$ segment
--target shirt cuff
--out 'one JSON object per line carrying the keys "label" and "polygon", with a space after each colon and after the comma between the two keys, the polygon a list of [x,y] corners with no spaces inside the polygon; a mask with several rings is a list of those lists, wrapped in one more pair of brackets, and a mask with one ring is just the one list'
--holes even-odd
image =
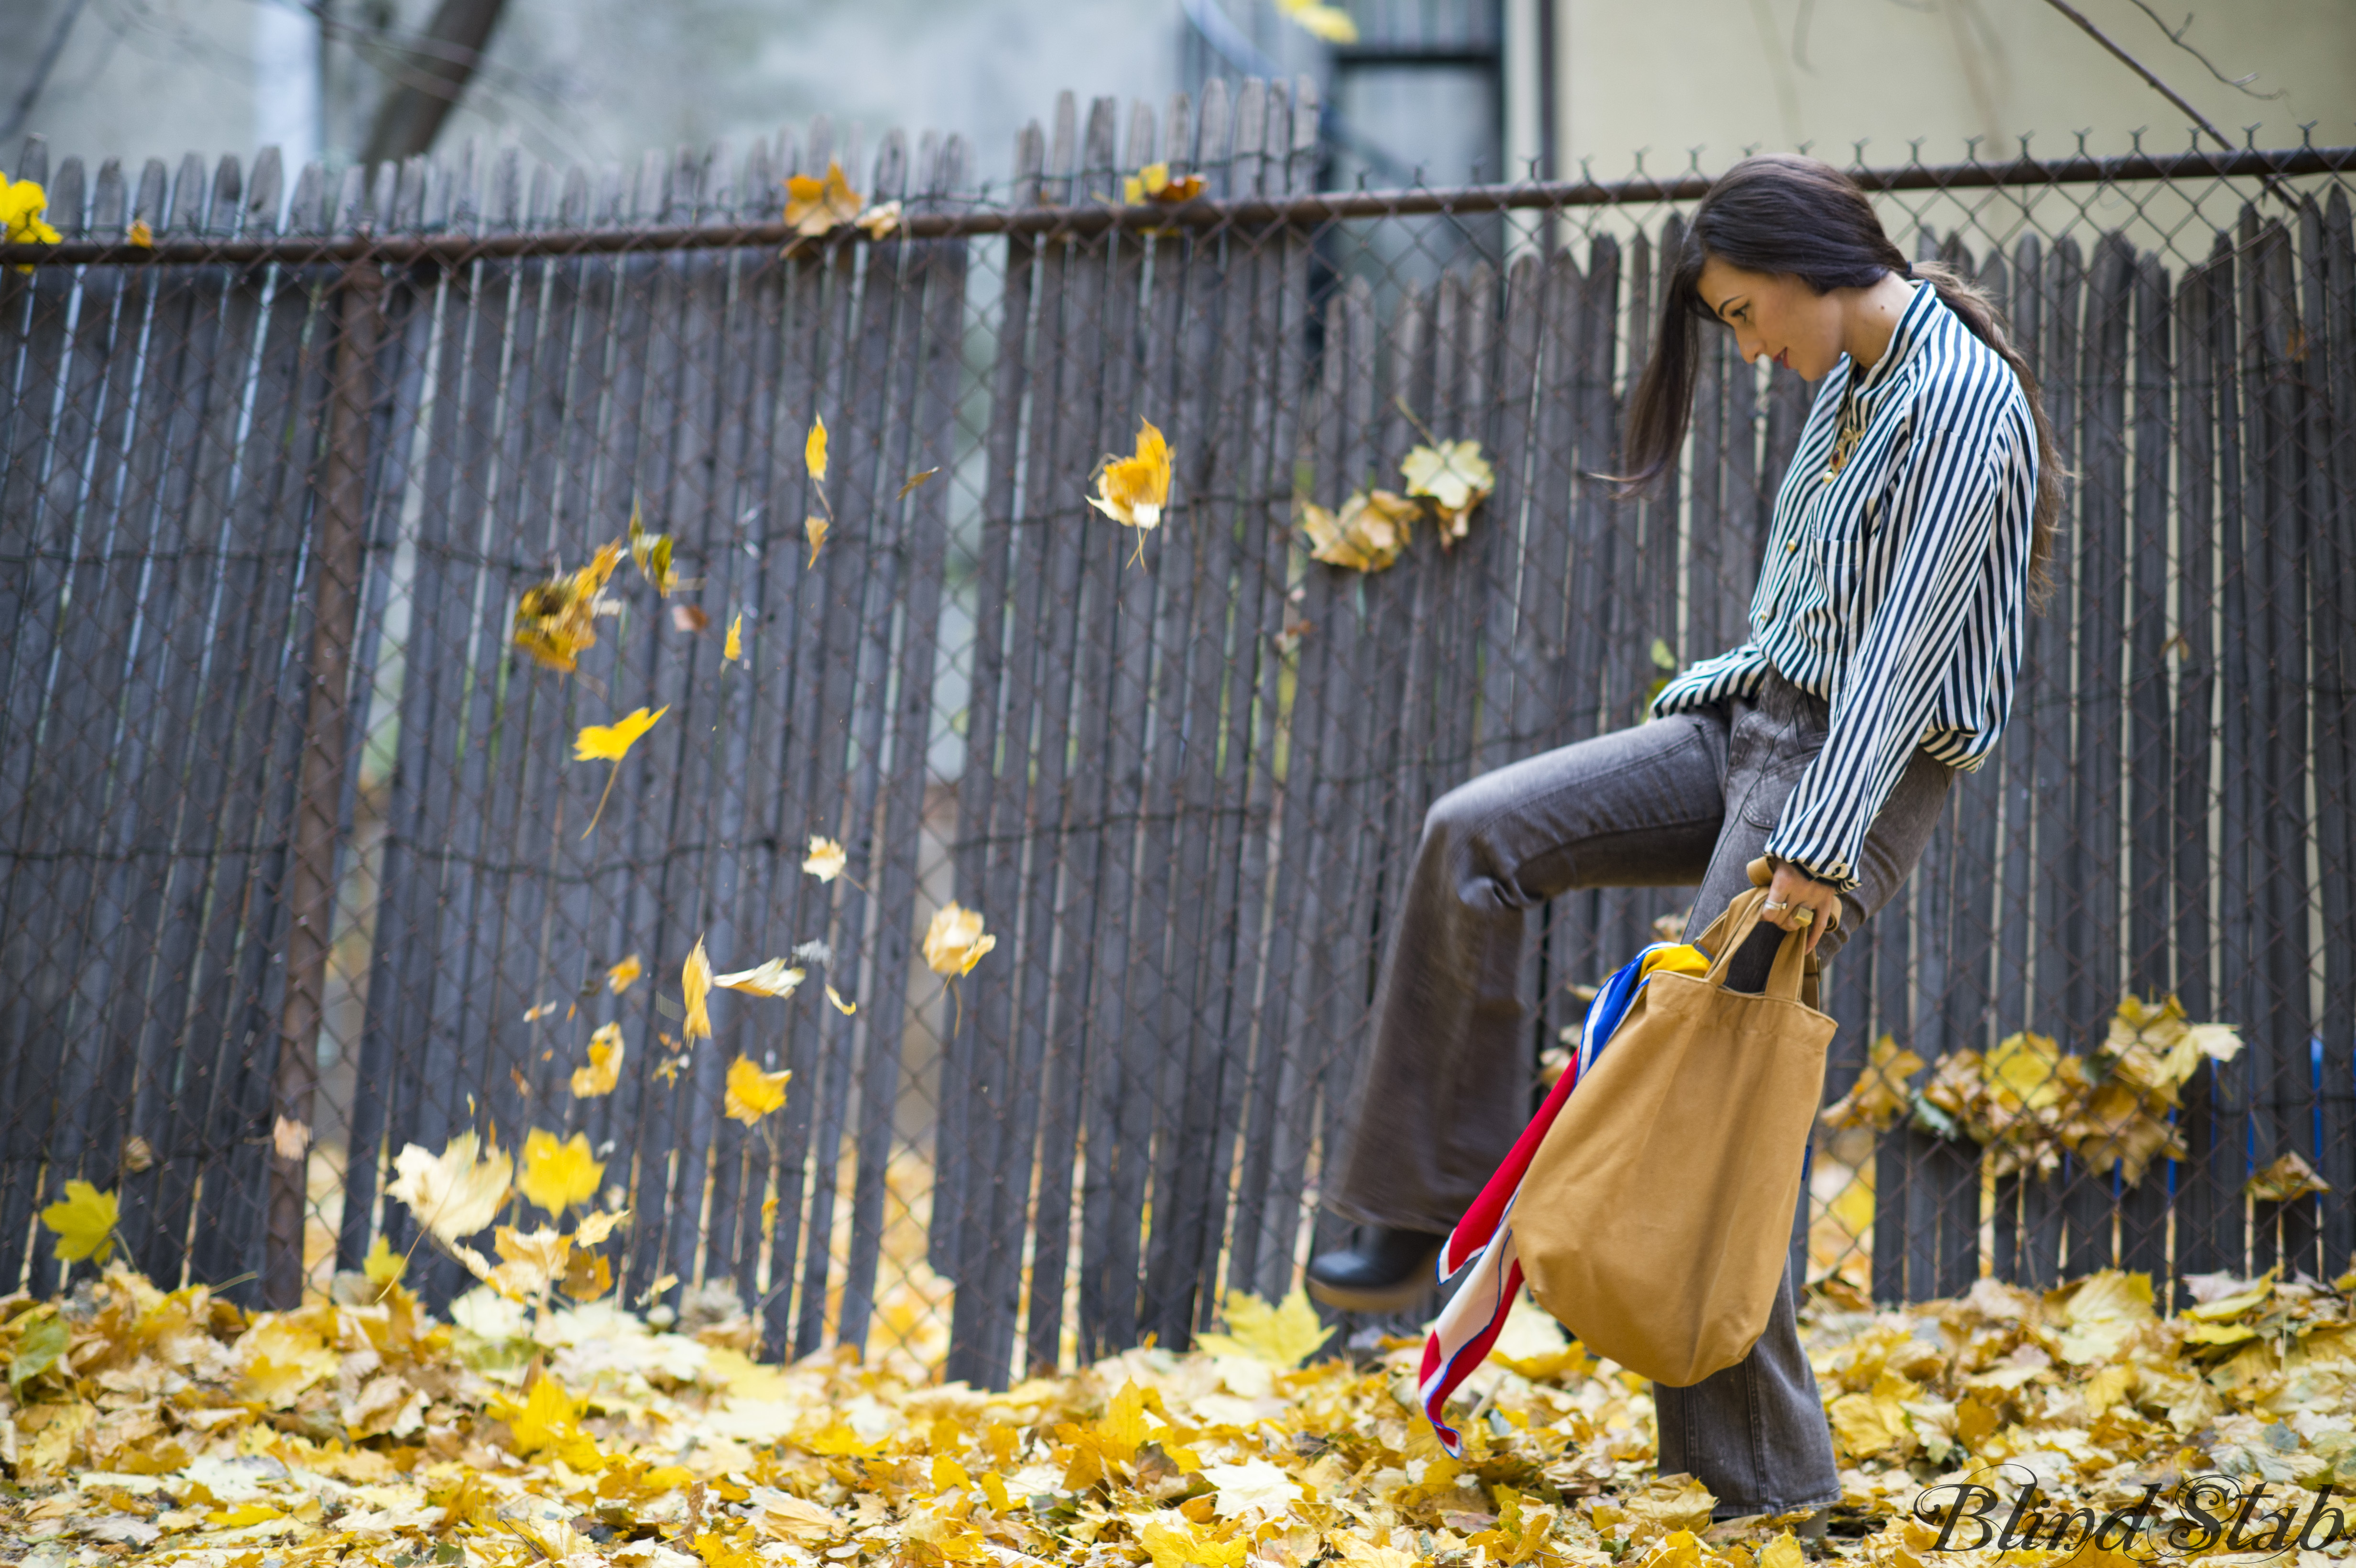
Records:
{"label": "shirt cuff", "polygon": [[1769,837],[1764,851],[1772,864],[1787,864],[1813,880],[1843,893],[1854,891],[1860,880],[1850,869],[1854,862],[1821,847],[1780,842],[1780,834]]}

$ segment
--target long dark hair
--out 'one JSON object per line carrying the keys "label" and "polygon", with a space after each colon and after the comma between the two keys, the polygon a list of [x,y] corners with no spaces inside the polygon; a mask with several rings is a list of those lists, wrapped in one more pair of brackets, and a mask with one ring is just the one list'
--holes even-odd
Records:
{"label": "long dark hair", "polygon": [[1657,337],[1629,410],[1622,480],[1633,492],[1646,488],[1675,463],[1689,422],[1701,347],[1695,319],[1717,321],[1697,286],[1706,260],[1713,255],[1743,271],[1796,276],[1816,293],[1870,286],[1888,272],[1930,283],[1944,304],[2009,366],[2020,382],[2032,413],[2038,441],[2039,479],[2033,518],[2029,581],[2033,603],[2046,596],[2063,468],[2036,376],[2008,338],[2002,314],[1985,293],[1942,264],[1909,261],[1887,236],[1862,190],[1834,166],[1811,157],[1767,153],[1744,159],[1714,182],[1692,216],[1663,301]]}

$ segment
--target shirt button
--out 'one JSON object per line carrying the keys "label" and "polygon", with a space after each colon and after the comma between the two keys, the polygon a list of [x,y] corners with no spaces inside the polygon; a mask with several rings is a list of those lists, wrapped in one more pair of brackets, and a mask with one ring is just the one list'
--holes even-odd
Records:
{"label": "shirt button", "polygon": [[1796,540],[1788,540],[1786,546],[1787,554],[1792,553],[1795,553],[1797,547]]}

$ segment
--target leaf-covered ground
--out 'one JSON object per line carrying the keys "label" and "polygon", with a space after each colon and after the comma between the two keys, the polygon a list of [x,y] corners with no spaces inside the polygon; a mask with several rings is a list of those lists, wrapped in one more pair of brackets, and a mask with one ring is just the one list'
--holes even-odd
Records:
{"label": "leaf-covered ground", "polygon": [[[778,1368],[749,1360],[750,1322],[709,1302],[664,1333],[606,1302],[536,1315],[483,1290],[434,1323],[405,1290],[344,1276],[340,1302],[250,1317],[198,1287],[166,1294],[118,1266],[59,1300],[9,1299],[0,1338],[11,1373],[0,1447],[16,1480],[0,1518],[0,1555],[26,1563],[202,1563],[281,1568],[312,1562],[721,1565],[1058,1562],[1230,1568],[1611,1562],[1660,1568],[1795,1568],[1804,1555],[1926,1568],[1936,1532],[1906,1516],[1922,1489],[2008,1461],[2053,1491],[2105,1509],[2201,1474],[2272,1482],[2275,1499],[2356,1485],[2356,1328],[2340,1286],[2209,1279],[2194,1313],[2159,1319],[2140,1276],[2103,1274],[2041,1297],[1986,1280],[1964,1299],[1879,1313],[1814,1302],[1805,1327],[1841,1449],[1846,1499],[1825,1541],[1802,1543],[1763,1519],[1710,1525],[1711,1498],[1690,1478],[1656,1476],[1651,1405],[1641,1380],[1590,1360],[1534,1309],[1517,1312],[1500,1357],[1472,1381],[1465,1462],[1443,1455],[1413,1404],[1414,1347],[1291,1366],[1319,1338],[1302,1307],[1231,1300],[1228,1332],[1187,1356],[1148,1348],[997,1393],[933,1381],[911,1362],[868,1368],[843,1351]],[[2308,1568],[2349,1554],[2345,1539],[2323,1552],[2244,1554]],[[2040,1549],[2006,1554],[2025,1566],[2068,1556]]]}

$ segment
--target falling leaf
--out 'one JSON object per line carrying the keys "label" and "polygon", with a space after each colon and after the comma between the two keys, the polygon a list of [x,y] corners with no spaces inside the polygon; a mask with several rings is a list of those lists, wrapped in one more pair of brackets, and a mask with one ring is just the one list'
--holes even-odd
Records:
{"label": "falling leaf", "polygon": [[698,606],[683,603],[671,605],[671,618],[675,628],[683,633],[699,634],[708,629],[711,623],[709,613]]}
{"label": "falling leaf", "polygon": [[1316,1311],[1298,1285],[1281,1303],[1273,1307],[1258,1296],[1245,1292],[1229,1292],[1223,1307],[1229,1332],[1196,1335],[1197,1342],[1213,1354],[1248,1358],[1289,1370],[1300,1366],[1338,1330],[1320,1324]]}
{"label": "falling leaf", "polygon": [[586,1212],[578,1221],[574,1237],[576,1244],[586,1247],[600,1244],[627,1218],[629,1211],[626,1209]]}
{"label": "falling leaf", "polygon": [[152,1168],[155,1162],[153,1146],[143,1136],[134,1134],[124,1136],[118,1158],[123,1172],[136,1175]]}
{"label": "falling leaf", "polygon": [[550,1001],[538,1004],[528,1009],[521,1016],[521,1022],[530,1023],[552,1014],[556,1009],[557,1002]]}
{"label": "falling leaf", "polygon": [[1478,441],[1450,441],[1413,448],[1399,466],[1408,482],[1408,494],[1431,498],[1440,516],[1440,538],[1444,548],[1467,536],[1471,510],[1494,488],[1494,469],[1482,455]]}
{"label": "falling leaf", "polygon": [[618,995],[627,990],[644,973],[641,955],[634,954],[609,967],[605,980],[610,993]]}
{"label": "falling leaf", "polygon": [[380,1232],[363,1258],[361,1271],[366,1278],[381,1291],[401,1280],[406,1273],[408,1259],[391,1248],[387,1238]]}
{"label": "falling leaf", "polygon": [[810,549],[808,566],[813,568],[830,530],[830,526],[824,517],[813,515],[806,518],[805,528]]}
{"label": "falling leaf", "polygon": [[900,487],[894,500],[905,500],[907,496],[924,485],[938,472],[937,467],[927,467],[910,475]]}
{"label": "falling leaf", "polygon": [[311,1142],[313,1133],[306,1124],[281,1115],[275,1117],[273,1129],[273,1144],[275,1154],[282,1159],[292,1162],[302,1159]]}
{"label": "falling leaf", "polygon": [[570,1208],[594,1199],[605,1166],[593,1157],[586,1134],[577,1132],[561,1144],[552,1133],[535,1127],[527,1136],[515,1184],[526,1200],[554,1215]]}
{"label": "falling leaf", "polygon": [[388,1195],[408,1205],[422,1227],[446,1242],[455,1243],[489,1227],[510,1191],[510,1161],[494,1150],[477,1159],[477,1135],[468,1131],[453,1136],[438,1157],[413,1144],[406,1145],[394,1160],[398,1179],[386,1189]]}
{"label": "falling leaf", "polygon": [[813,481],[824,483],[829,468],[829,436],[822,414],[814,414],[812,424],[805,441],[805,460],[807,472]]}
{"label": "falling leaf", "polygon": [[1159,526],[1168,501],[1173,458],[1162,433],[1149,421],[1141,420],[1135,453],[1127,458],[1106,454],[1093,476],[1098,493],[1087,498],[1092,507],[1124,526],[1139,529],[1138,549],[1141,552],[1145,535]]}
{"label": "falling leaf", "polygon": [[865,208],[852,220],[872,240],[884,240],[899,229],[903,215],[903,203],[897,198]]}
{"label": "falling leaf", "polygon": [[712,1038],[707,1003],[713,982],[713,974],[702,939],[700,935],[697,944],[683,965],[681,983],[685,1005],[683,1033],[688,1041]]}
{"label": "falling leaf", "polygon": [[625,1055],[625,1042],[619,1022],[607,1022],[594,1032],[587,1048],[588,1064],[572,1072],[570,1090],[575,1098],[599,1097],[613,1093],[617,1085],[620,1066]]}
{"label": "falling leaf", "polygon": [[612,1290],[614,1282],[610,1263],[601,1254],[585,1252],[574,1252],[569,1257],[560,1287],[568,1297],[585,1304],[601,1298]]}
{"label": "falling leaf", "polygon": [[1360,36],[1357,26],[1348,11],[1342,6],[1319,0],[1277,0],[1278,8],[1288,19],[1320,39],[1330,44],[1347,45],[1357,43]]}
{"label": "falling leaf", "polygon": [[822,939],[816,939],[795,945],[791,955],[797,962],[822,966],[831,963],[832,955],[830,944]]}
{"label": "falling leaf", "polygon": [[620,558],[620,545],[610,543],[601,549],[587,566],[525,589],[513,619],[513,642],[543,666],[562,671],[575,669],[580,653],[595,645],[594,617],[617,605],[602,592]]}
{"label": "falling leaf", "polygon": [[669,534],[649,533],[642,525],[639,505],[635,496],[627,536],[629,550],[641,573],[662,597],[666,597],[677,587],[678,576],[673,564],[673,541]]}
{"label": "falling leaf", "polygon": [[798,174],[787,178],[785,220],[799,236],[822,237],[841,224],[855,221],[862,208],[862,197],[851,188],[838,161],[830,160],[824,179]]}
{"label": "falling leaf", "polygon": [[929,968],[937,974],[958,977],[970,973],[981,957],[995,947],[995,936],[983,933],[984,918],[979,912],[969,911],[953,901],[938,910],[929,923],[921,950]]}
{"label": "falling leaf", "polygon": [[612,760],[616,765],[584,837],[593,831],[619,773],[619,766],[632,747],[668,710],[668,707],[651,711],[642,706],[611,725],[593,725],[581,728],[576,738],[574,760]]}
{"label": "falling leaf", "polygon": [[733,620],[728,630],[723,646],[723,659],[729,663],[743,662],[743,650],[742,633],[743,616],[740,613]]}
{"label": "falling leaf", "polygon": [[2255,1201],[2286,1203],[2305,1198],[2329,1194],[2334,1189],[2307,1160],[2296,1151],[2287,1151],[2247,1179],[2243,1191]]}
{"label": "falling leaf", "polygon": [[807,976],[802,968],[788,966],[784,959],[773,958],[752,969],[713,976],[712,984],[717,987],[770,997],[789,997]]}
{"label": "falling leaf", "polygon": [[791,1071],[766,1072],[750,1059],[740,1055],[731,1063],[726,1079],[723,1106],[725,1115],[749,1125],[783,1106]]}
{"label": "falling leaf", "polygon": [[119,1218],[117,1197],[112,1191],[102,1192],[87,1180],[70,1179],[64,1184],[65,1198],[40,1210],[40,1222],[58,1238],[54,1251],[60,1261],[104,1264],[112,1252],[112,1233]]}
{"label": "falling leaf", "polygon": [[573,1244],[571,1236],[544,1226],[528,1233],[503,1225],[495,1232],[495,1247],[503,1263],[496,1272],[498,1282],[514,1295],[542,1295],[563,1277]]}
{"label": "falling leaf", "polygon": [[1410,542],[1412,519],[1419,508],[1414,502],[1391,491],[1378,490],[1353,492],[1337,514],[1310,503],[1302,503],[1302,525],[1312,542],[1312,559],[1367,573],[1388,569]]}
{"label": "falling leaf", "polygon": [[847,865],[847,854],[840,841],[814,834],[809,839],[808,852],[800,869],[823,882],[830,882],[843,872]]}
{"label": "falling leaf", "polygon": [[841,1013],[846,1016],[853,1015],[856,1011],[855,1004],[846,1001],[830,984],[824,987],[826,995],[830,1004]]}

